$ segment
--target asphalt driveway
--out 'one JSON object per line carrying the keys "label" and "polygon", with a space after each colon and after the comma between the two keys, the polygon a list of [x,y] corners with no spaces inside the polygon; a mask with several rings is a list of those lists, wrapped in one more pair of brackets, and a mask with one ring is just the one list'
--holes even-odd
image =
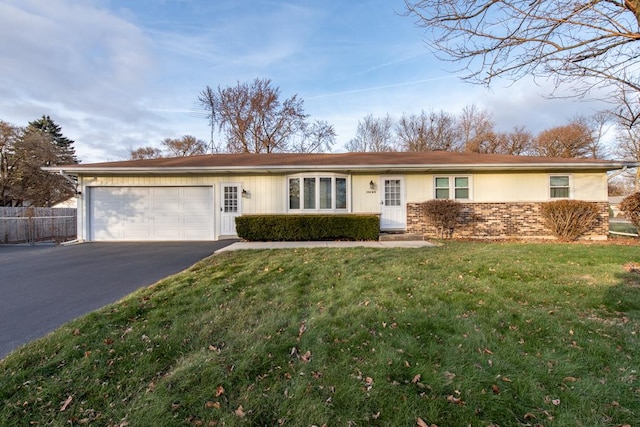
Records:
{"label": "asphalt driveway", "polygon": [[45,335],[68,321],[116,301],[139,288],[152,284],[165,277],[183,270],[216,251],[234,242],[230,240],[214,242],[119,243],[88,243],[65,246],[0,246],[0,359],[24,343]]}

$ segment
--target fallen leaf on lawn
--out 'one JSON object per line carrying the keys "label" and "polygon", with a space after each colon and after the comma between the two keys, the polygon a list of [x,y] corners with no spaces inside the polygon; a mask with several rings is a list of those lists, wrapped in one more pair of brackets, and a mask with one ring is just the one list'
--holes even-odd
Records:
{"label": "fallen leaf on lawn", "polygon": [[61,412],[65,411],[72,401],[73,400],[73,396],[70,395],[63,403],[63,404],[60,409],[60,413]]}
{"label": "fallen leaf on lawn", "polygon": [[104,339],[104,344],[109,345],[113,344],[114,342],[114,340],[110,338],[106,338],[108,339]]}
{"label": "fallen leaf on lawn", "polygon": [[222,386],[218,386],[216,390],[215,396],[217,397],[221,396],[224,392],[225,390]]}
{"label": "fallen leaf on lawn", "polygon": [[576,382],[578,381],[577,378],[570,376],[563,378],[563,382]]}
{"label": "fallen leaf on lawn", "polygon": [[300,360],[303,362],[307,363],[310,361],[311,357],[311,353],[312,352],[308,351],[306,353],[300,356]]}
{"label": "fallen leaf on lawn", "polygon": [[560,405],[560,399],[553,399],[552,402],[552,404],[556,406]]}
{"label": "fallen leaf on lawn", "polygon": [[421,374],[416,374],[418,375],[415,375],[411,382],[415,384],[415,383],[419,382],[421,378]]}
{"label": "fallen leaf on lawn", "polygon": [[242,418],[246,415],[245,413],[242,405],[240,405],[234,412],[236,416]]}
{"label": "fallen leaf on lawn", "polygon": [[465,405],[465,402],[460,398],[458,398],[452,395],[448,395],[450,396],[447,396],[447,400],[450,404],[451,403],[458,405],[463,406]]}
{"label": "fallen leaf on lawn", "polygon": [[510,378],[506,377],[501,377],[500,379],[505,382],[512,382]]}
{"label": "fallen leaf on lawn", "polygon": [[524,419],[527,420],[533,419],[537,419],[537,417],[532,413],[527,413],[524,415]]}
{"label": "fallen leaf on lawn", "polygon": [[304,320],[300,325],[299,329],[298,340],[299,340],[306,330],[306,323]]}
{"label": "fallen leaf on lawn", "polygon": [[493,393],[495,394],[499,394],[500,392],[500,387],[495,384],[494,383],[491,387]]}
{"label": "fallen leaf on lawn", "polygon": [[448,372],[450,371],[445,371],[444,374],[445,378],[450,381],[454,379],[456,376],[456,374],[454,373]]}
{"label": "fallen leaf on lawn", "polygon": [[75,336],[79,336],[81,332],[80,333],[80,329],[74,329],[73,334]]}
{"label": "fallen leaf on lawn", "polygon": [[420,427],[439,427],[435,424],[428,424],[420,418],[418,417],[416,421],[417,421],[417,426]]}
{"label": "fallen leaf on lawn", "polygon": [[220,403],[216,401],[216,402],[211,401],[207,401],[205,404],[206,409],[207,408],[211,408],[220,409]]}
{"label": "fallen leaf on lawn", "polygon": [[381,412],[378,412],[371,417],[374,419],[378,419],[380,416]]}

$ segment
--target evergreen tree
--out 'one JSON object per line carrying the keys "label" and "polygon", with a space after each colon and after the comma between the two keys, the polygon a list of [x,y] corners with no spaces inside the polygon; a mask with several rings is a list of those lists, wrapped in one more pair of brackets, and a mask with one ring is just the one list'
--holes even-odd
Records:
{"label": "evergreen tree", "polygon": [[79,162],[75,155],[75,150],[73,146],[74,141],[64,136],[61,131],[61,127],[54,122],[48,115],[43,115],[40,119],[29,122],[25,133],[39,132],[50,137],[52,142],[57,148],[58,155],[56,157],[55,164],[62,164],[79,163]]}

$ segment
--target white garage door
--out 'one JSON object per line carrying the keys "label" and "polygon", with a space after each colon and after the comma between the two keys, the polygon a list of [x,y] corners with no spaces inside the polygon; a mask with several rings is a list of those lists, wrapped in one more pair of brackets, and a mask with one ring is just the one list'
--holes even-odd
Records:
{"label": "white garage door", "polygon": [[90,191],[90,240],[99,241],[113,240],[118,241],[157,241],[180,240],[214,240],[214,230],[213,187],[92,187]]}

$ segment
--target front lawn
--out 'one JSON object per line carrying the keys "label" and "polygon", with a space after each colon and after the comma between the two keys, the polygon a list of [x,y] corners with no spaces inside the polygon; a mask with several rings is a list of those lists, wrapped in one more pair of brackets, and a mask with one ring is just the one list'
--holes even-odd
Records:
{"label": "front lawn", "polygon": [[238,425],[331,426],[612,426],[637,425],[640,418],[640,272],[640,246],[581,244],[447,242],[439,248],[407,249],[315,249],[244,251],[214,256],[185,271],[67,325],[47,337],[27,345],[0,362],[1,425],[79,426],[234,426]]}

